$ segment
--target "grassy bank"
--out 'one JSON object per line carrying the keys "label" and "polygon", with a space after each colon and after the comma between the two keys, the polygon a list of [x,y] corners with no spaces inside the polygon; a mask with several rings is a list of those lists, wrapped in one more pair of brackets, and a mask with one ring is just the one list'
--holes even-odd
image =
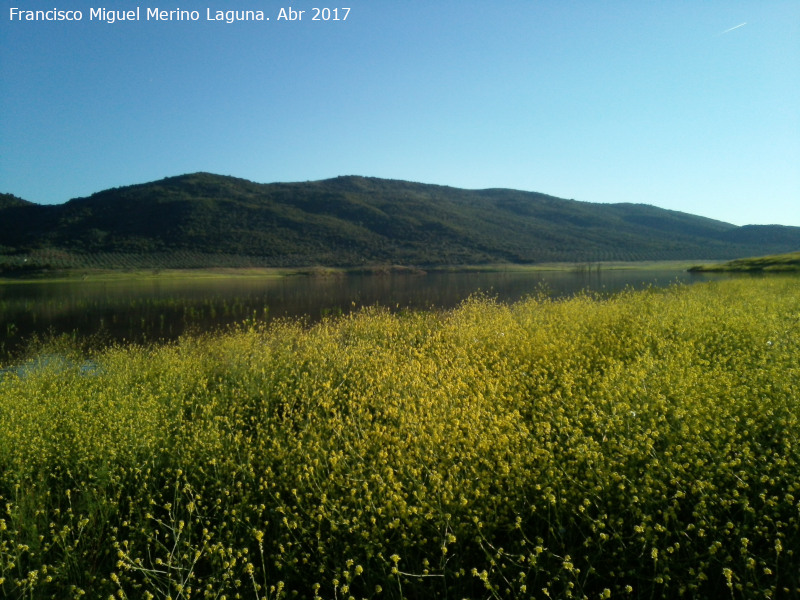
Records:
{"label": "grassy bank", "polygon": [[103,269],[97,268],[61,268],[0,270],[0,284],[82,281],[157,280],[178,280],[224,278],[270,278],[296,276],[327,277],[356,274],[363,275],[422,275],[427,273],[460,272],[546,272],[557,271],[586,273],[605,271],[659,269],[685,271],[694,264],[686,261],[635,261],[631,262],[612,262],[509,264],[467,265],[439,267],[425,267],[398,265],[378,265],[350,268],[318,267],[290,268],[234,267],[149,269],[135,268]]}
{"label": "grassy bank", "polygon": [[311,326],[288,322],[243,327],[224,335],[191,337],[160,347],[117,347],[86,357],[60,348],[60,357],[22,375],[8,374],[0,385],[0,595],[13,598],[110,598],[548,598],[797,597],[800,502],[800,284],[797,279],[746,280],[621,294],[612,298],[534,299],[507,306],[475,298],[454,311],[390,313],[374,309]]}
{"label": "grassy bank", "polygon": [[800,251],[796,252],[758,257],[738,259],[727,262],[715,264],[693,266],[689,270],[693,272],[782,272],[800,272]]}
{"label": "grassy bank", "polygon": [[65,282],[82,281],[99,281],[176,280],[231,278],[272,278],[303,274],[302,270],[297,270],[266,268],[221,268],[189,269],[60,269],[15,273],[0,273],[0,284]]}

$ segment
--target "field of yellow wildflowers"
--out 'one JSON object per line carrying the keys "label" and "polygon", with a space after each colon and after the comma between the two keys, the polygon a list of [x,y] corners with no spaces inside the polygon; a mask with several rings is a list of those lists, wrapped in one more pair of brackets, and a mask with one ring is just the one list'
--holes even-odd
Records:
{"label": "field of yellow wildflowers", "polygon": [[0,596],[11,598],[413,598],[779,598],[800,596],[800,279],[745,279],[562,301],[538,297],[507,305],[475,297],[454,310],[394,313],[376,308],[312,325],[294,321],[243,325],[231,332],[185,337],[176,343],[150,347],[120,346],[97,351],[88,370],[77,360],[52,361],[24,374],[8,373],[0,382]]}

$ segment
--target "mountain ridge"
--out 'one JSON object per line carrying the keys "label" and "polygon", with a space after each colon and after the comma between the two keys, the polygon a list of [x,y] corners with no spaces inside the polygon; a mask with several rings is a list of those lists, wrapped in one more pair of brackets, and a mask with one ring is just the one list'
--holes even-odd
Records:
{"label": "mountain ridge", "polygon": [[0,195],[0,253],[8,256],[46,250],[88,254],[117,253],[146,256],[173,252],[249,257],[247,265],[280,266],[358,266],[371,264],[444,265],[514,263],[658,260],[727,260],[743,256],[787,252],[800,248],[800,227],[751,225],[742,227],[696,215],[635,203],[599,204],[504,188],[470,190],[438,185],[351,175],[307,182],[257,183],[241,178],[198,172],[104,190],[57,205],[38,205],[7,194]]}

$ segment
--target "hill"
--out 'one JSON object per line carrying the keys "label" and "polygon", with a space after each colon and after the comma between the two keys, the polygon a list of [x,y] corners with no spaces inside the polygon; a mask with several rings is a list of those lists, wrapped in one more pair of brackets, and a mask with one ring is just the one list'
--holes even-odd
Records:
{"label": "hill", "polygon": [[4,193],[0,193],[0,211],[4,208],[15,206],[24,206],[33,204],[10,194]]}
{"label": "hill", "polygon": [[800,227],[740,226],[641,204],[598,204],[561,199],[543,194],[505,189],[467,190],[443,186],[352,176],[310,182],[261,184],[237,178],[206,173],[197,173],[103,191],[59,205],[38,205],[7,196],[0,203],[0,252],[7,257],[24,254],[54,265],[79,260],[114,262],[114,257],[125,257],[130,266],[353,266],[375,264],[442,265],[510,263],[660,260],[722,260],[751,255],[786,252],[800,247]]}

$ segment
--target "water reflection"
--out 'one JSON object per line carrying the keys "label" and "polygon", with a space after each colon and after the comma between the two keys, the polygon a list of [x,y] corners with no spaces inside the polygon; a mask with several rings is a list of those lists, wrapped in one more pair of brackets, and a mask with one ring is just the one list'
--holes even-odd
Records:
{"label": "water reflection", "polygon": [[163,279],[127,281],[40,283],[0,285],[0,362],[6,361],[20,350],[31,336],[70,334],[81,336],[101,335],[107,340],[143,341],[176,338],[188,330],[204,331],[246,319],[268,320],[273,318],[304,316],[313,321],[326,315],[347,313],[355,308],[377,304],[393,308],[425,309],[454,307],[472,294],[484,293],[503,301],[514,301],[530,295],[545,292],[553,296],[567,296],[586,289],[603,293],[612,293],[627,287],[663,286],[678,282],[690,283],[730,276],[717,274],[691,274],[673,269],[633,270],[525,271],[366,275],[302,276],[273,278],[243,277],[173,280]]}

